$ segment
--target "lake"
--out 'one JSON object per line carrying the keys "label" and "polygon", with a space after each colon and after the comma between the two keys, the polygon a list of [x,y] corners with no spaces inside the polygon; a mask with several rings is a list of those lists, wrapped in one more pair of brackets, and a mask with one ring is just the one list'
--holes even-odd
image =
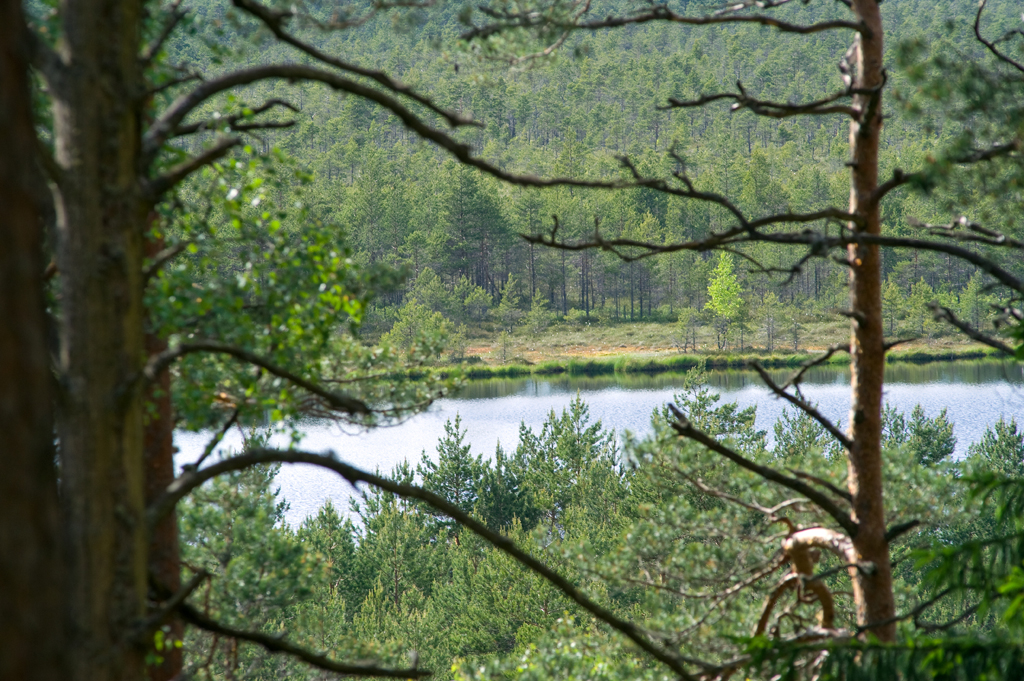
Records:
{"label": "lake", "polygon": [[[650,414],[670,400],[684,382],[682,374],[641,375],[630,374],[594,377],[536,377],[469,382],[459,393],[435,402],[428,411],[413,417],[399,425],[362,432],[332,424],[310,423],[300,447],[312,451],[334,450],[341,459],[365,469],[387,471],[405,459],[416,464],[425,449],[430,456],[443,433],[445,421],[460,414],[474,453],[491,457],[498,442],[507,450],[516,448],[521,421],[537,431],[551,410],[561,411],[579,393],[588,404],[592,418],[620,434],[627,430],[640,435],[650,431]],[[920,403],[929,417],[945,408],[955,427],[957,457],[966,453],[969,444],[980,438],[986,428],[1001,417],[1024,419],[1024,366],[987,361],[887,365],[885,401],[907,412]],[[277,478],[283,497],[291,504],[286,519],[295,526],[330,498],[340,510],[347,510],[352,488],[331,472],[309,465],[284,466]],[[709,384],[721,393],[722,401],[757,407],[757,427],[769,431],[787,405],[767,390],[752,371],[709,371]],[[829,419],[846,421],[849,408],[849,371],[838,366],[809,370],[802,385],[803,392]],[[177,432],[175,436],[179,465],[195,459],[207,443],[210,434]],[[238,448],[241,441],[236,428],[220,448]],[[770,372],[780,384],[791,372],[786,370]]]}

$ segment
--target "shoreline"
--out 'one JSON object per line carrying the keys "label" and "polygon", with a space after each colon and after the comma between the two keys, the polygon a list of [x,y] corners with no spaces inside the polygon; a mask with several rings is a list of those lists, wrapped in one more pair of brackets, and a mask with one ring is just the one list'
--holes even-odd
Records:
{"label": "shoreline", "polygon": [[[548,360],[534,364],[519,363],[502,365],[468,364],[464,363],[449,370],[441,367],[441,374],[457,375],[470,380],[558,375],[587,376],[622,374],[642,374],[683,373],[697,366],[703,360],[708,369],[746,369],[751,361],[758,360],[765,369],[799,368],[806,362],[816,359],[821,353],[800,353],[761,355],[755,353],[735,354],[681,354],[666,356],[615,355],[599,359],[580,359]],[[963,360],[990,360],[997,361],[1004,356],[997,351],[980,345],[962,348],[924,349],[912,349],[889,352],[886,357],[886,363],[922,364]],[[820,365],[849,364],[849,359],[845,353],[838,353]]]}

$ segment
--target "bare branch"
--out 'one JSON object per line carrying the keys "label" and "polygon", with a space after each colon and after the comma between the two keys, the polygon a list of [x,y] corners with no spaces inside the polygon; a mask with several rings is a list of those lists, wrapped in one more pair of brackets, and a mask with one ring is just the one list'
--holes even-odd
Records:
{"label": "bare branch", "polygon": [[178,359],[187,355],[202,352],[228,355],[263,369],[271,374],[287,380],[323,400],[333,409],[355,415],[369,415],[372,411],[365,403],[343,394],[327,390],[313,382],[299,376],[261,356],[244,349],[215,341],[204,341],[200,340],[178,345],[150,358],[141,375],[144,380],[151,381],[162,371]]}
{"label": "bare branch", "polygon": [[755,503],[745,501],[735,496],[705,485],[699,478],[694,478],[681,471],[679,472],[684,478],[700,491],[712,496],[764,515],[774,522],[784,522],[792,532],[796,528],[789,518],[777,516],[778,512],[795,504],[805,503],[807,499],[789,499],[771,508],[767,508]]}
{"label": "bare branch", "polygon": [[984,601],[983,600],[968,608],[958,616],[941,624],[932,624],[920,621],[920,616],[923,612],[913,616],[914,623],[917,628],[930,633],[941,631],[946,631],[974,614],[980,609]]}
{"label": "bare branch", "polygon": [[918,340],[920,337],[915,336],[913,337],[900,338],[885,342],[883,346],[883,351],[887,352],[897,346]]}
{"label": "bare branch", "polygon": [[856,522],[830,499],[821,492],[798,479],[787,476],[773,469],[751,461],[700,430],[696,429],[675,405],[670,403],[669,408],[677,420],[670,425],[682,436],[692,440],[719,454],[765,479],[802,494],[833,518],[851,536],[856,535],[858,528]]}
{"label": "bare branch", "polygon": [[187,241],[163,249],[153,256],[150,262],[143,271],[143,280],[147,281],[157,274],[164,265],[182,252],[192,243]]}
{"label": "bare branch", "polygon": [[[1024,243],[996,230],[991,230],[962,216],[949,224],[933,224],[922,222],[912,217],[908,219],[908,223],[912,226],[926,231],[931,235],[952,239],[956,241],[978,243],[996,247],[1007,247],[1015,249],[1024,249]],[[969,233],[959,231],[962,227],[967,229]]]}
{"label": "bare branch", "polygon": [[[825,21],[810,25],[797,25],[764,15],[715,15],[700,17],[692,17],[679,14],[662,5],[655,5],[649,10],[622,17],[610,17],[560,26],[567,30],[593,30],[660,21],[688,25],[703,25],[745,23],[771,27],[786,33],[809,34],[836,29],[845,29],[867,34],[868,28],[862,23],[838,20]],[[490,37],[510,28],[532,28],[548,23],[547,17],[540,13],[531,13],[530,15],[505,17],[514,23],[510,25],[495,24],[479,27],[474,27],[460,35],[460,39],[467,40]]]}
{"label": "bare branch", "polygon": [[944,321],[958,329],[970,338],[1000,351],[1010,356],[1015,356],[1016,350],[998,339],[988,336],[975,329],[967,323],[959,319],[952,310],[934,301],[928,304],[936,321]]}
{"label": "bare branch", "polygon": [[814,407],[801,398],[786,392],[784,388],[778,386],[759,362],[755,360],[748,363],[760,376],[769,389],[778,396],[789,402],[810,416],[820,424],[846,449],[852,449],[852,442],[841,430]]}
{"label": "bare branch", "polygon": [[976,38],[980,42],[996,57],[1003,62],[1008,64],[1020,72],[1024,73],[1024,64],[1018,62],[1004,54],[996,47],[994,43],[987,40],[981,35],[980,26],[981,17],[988,0],[979,0],[978,9],[973,27]]}
{"label": "bare branch", "polygon": [[861,113],[851,105],[833,105],[835,101],[858,94],[854,89],[844,90],[818,100],[801,104],[775,102],[752,97],[747,94],[741,82],[737,81],[738,93],[720,93],[712,95],[705,95],[695,100],[680,100],[670,97],[669,105],[656,108],[663,110],[675,108],[689,108],[700,107],[711,102],[725,99],[734,101],[730,108],[733,112],[743,109],[747,109],[759,116],[774,118],[783,118],[801,115],[814,115],[843,114],[855,118]]}
{"label": "bare branch", "polygon": [[221,636],[256,643],[272,653],[282,653],[290,655],[316,668],[345,675],[402,679],[417,679],[431,676],[433,672],[417,669],[390,669],[371,665],[344,663],[336,661],[324,654],[312,651],[289,642],[282,636],[266,634],[238,629],[215,621],[187,604],[182,604],[178,609],[185,621],[194,626]]}
{"label": "bare branch", "polygon": [[907,613],[890,618],[877,622],[870,623],[857,627],[857,633],[858,635],[866,631],[910,619],[915,620],[929,608],[953,591],[952,586],[942,591],[933,597],[923,602]]}
{"label": "bare branch", "polygon": [[890,543],[899,537],[922,524],[922,522],[918,519],[914,519],[909,521],[895,525],[886,530],[885,537],[885,542]]}
{"label": "bare branch", "polygon": [[[565,250],[578,251],[589,249],[600,249],[614,252],[625,261],[639,260],[663,253],[712,250],[747,243],[804,244],[822,256],[834,249],[851,245],[877,244],[882,247],[931,251],[945,253],[974,264],[1005,286],[1024,294],[1024,282],[989,258],[955,244],[907,237],[886,236],[845,230],[835,237],[810,230],[795,232],[759,232],[760,227],[780,223],[802,223],[826,219],[858,223],[860,217],[835,209],[825,209],[817,212],[801,214],[783,213],[751,221],[741,221],[741,225],[702,239],[672,244],[662,244],[625,239],[605,239],[599,236],[593,240],[574,243],[560,242],[546,235],[522,235],[527,241]],[[636,185],[691,198],[704,198],[697,193],[668,188],[661,183],[646,180]],[[616,249],[628,247],[643,250],[639,255],[624,255]]]}
{"label": "bare branch", "polygon": [[893,190],[910,182],[918,177],[918,174],[907,174],[901,169],[897,168],[893,170],[892,178],[878,185],[873,192],[871,197],[871,201],[878,202]]}
{"label": "bare branch", "polygon": [[617,616],[613,612],[593,601],[564,577],[524,550],[518,547],[512,539],[493,530],[445,499],[420,487],[391,480],[361,470],[340,461],[332,454],[324,455],[305,452],[256,449],[221,461],[197,471],[186,471],[169,486],[166,492],[151,504],[146,513],[147,524],[151,527],[173,509],[174,505],[191,491],[208,480],[225,473],[267,463],[301,463],[318,465],[339,474],[351,484],[366,483],[407,499],[415,499],[426,503],[459,523],[546,580],[570,599],[598,619],[621,633],[643,650],[670,668],[683,679],[694,679],[684,665],[689,664],[705,666],[702,662],[684,657],[673,651],[654,644],[640,627]]}
{"label": "bare branch", "polygon": [[409,86],[396,81],[383,71],[368,69],[346,62],[322,51],[310,44],[300,40],[284,29],[284,22],[294,14],[290,11],[270,9],[253,0],[231,0],[235,6],[260,20],[274,35],[277,39],[290,45],[317,60],[345,71],[371,79],[391,91],[409,98],[443,118],[452,127],[468,126],[483,127],[482,123],[469,119],[448,111],[433,103],[431,99],[418,93]]}
{"label": "bare branch", "polygon": [[150,200],[154,202],[158,201],[161,196],[195,171],[215,162],[224,156],[234,147],[242,143],[237,137],[221,137],[215,144],[198,155],[172,167],[166,172],[146,182],[146,193]]}
{"label": "bare branch", "polygon": [[186,83],[203,79],[199,73],[188,73],[188,74],[175,78],[170,79],[149,89],[148,93],[152,96],[171,88]]}
{"label": "bare branch", "polygon": [[1019,151],[1021,147],[1021,142],[1018,138],[1012,141],[1004,144],[996,144],[988,149],[983,149],[975,150],[964,156],[954,158],[953,161],[957,163],[968,164],[991,160],[997,158],[1007,155],[1015,151]]}
{"label": "bare branch", "polygon": [[780,388],[784,390],[791,386],[798,386],[806,372],[813,367],[818,366],[829,360],[836,352],[849,352],[849,344],[836,344],[829,347],[822,355],[802,363],[800,369],[790,376]]}
{"label": "bare branch", "polygon": [[762,635],[766,629],[772,613],[777,603],[788,591],[797,587],[800,583],[799,575],[791,574],[785,577],[767,597],[762,608],[762,613],[752,635],[757,636]]}
{"label": "bare branch", "polygon": [[799,478],[805,479],[830,491],[834,494],[847,501],[852,503],[852,496],[849,492],[838,487],[828,481],[821,478],[799,470],[791,468],[786,468],[792,473]]}
{"label": "bare branch", "polygon": [[[279,106],[295,112],[300,111],[288,101],[277,99],[271,99],[258,107],[233,114],[186,125],[178,125],[171,136],[175,137],[193,134],[197,132],[229,128],[233,130],[238,130],[238,121],[254,117],[271,109]],[[289,122],[281,127],[289,127],[295,122]]]}
{"label": "bare branch", "polygon": [[182,19],[187,15],[187,11],[180,8],[183,0],[174,0],[166,13],[163,25],[159,33],[150,44],[145,47],[140,56],[141,63],[144,67],[149,65],[160,51],[165,43]]}
{"label": "bare branch", "polygon": [[[996,144],[989,148],[973,150],[967,154],[949,159],[954,163],[963,164],[973,164],[998,158],[1020,150],[1021,144],[1019,138],[1004,144]],[[906,173],[897,167],[893,172],[892,177],[878,186],[872,194],[872,200],[878,202],[893,190],[908,183],[915,181],[922,177],[922,172]]]}
{"label": "bare branch", "polygon": [[236,423],[239,416],[240,410],[236,407],[230,417],[214,435],[207,444],[199,458],[195,461],[183,467],[186,470],[193,470],[198,469],[207,458],[213,453],[214,449],[218,446],[232,426]]}
{"label": "bare branch", "polygon": [[261,66],[234,72],[213,80],[206,81],[190,92],[179,97],[153,124],[144,136],[143,149],[151,160],[189,113],[209,98],[232,88],[263,80],[276,79],[319,82],[340,91],[347,92],[374,102],[393,113],[407,127],[423,139],[432,142],[465,165],[474,167],[511,184],[530,187],[569,186],[603,189],[650,186],[641,182],[577,180],[568,178],[546,178],[510,173],[473,155],[470,146],[459,142],[448,134],[429,125],[394,98],[385,93],[322,69],[297,64]]}
{"label": "bare branch", "polygon": [[186,599],[211,575],[204,570],[200,570],[185,584],[146,619],[135,631],[136,640],[145,643],[154,630],[163,624],[170,615],[183,605]]}

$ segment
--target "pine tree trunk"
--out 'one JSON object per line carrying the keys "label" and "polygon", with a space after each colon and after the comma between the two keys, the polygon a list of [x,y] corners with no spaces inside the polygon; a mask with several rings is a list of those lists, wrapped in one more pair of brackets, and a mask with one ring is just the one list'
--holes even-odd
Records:
{"label": "pine tree trunk", "polygon": [[[852,327],[851,345],[852,393],[849,432],[853,445],[848,455],[849,489],[853,497],[853,511],[859,527],[853,543],[859,561],[872,562],[876,568],[872,571],[852,571],[858,626],[887,621],[895,615],[889,549],[886,541],[881,449],[881,401],[885,358],[881,298],[881,261],[878,246],[851,246],[849,250]],[[863,225],[850,228],[872,234],[880,234],[880,213],[878,203],[873,194],[878,185],[879,140],[882,123],[881,92],[874,95],[855,95],[854,104],[863,112],[861,120],[852,122],[850,132],[851,162],[851,188],[850,211],[862,217]],[[856,51],[854,87],[858,89],[880,88],[884,82],[883,65],[883,28],[877,0],[853,0],[854,11],[867,28]],[[895,625],[890,623],[870,629],[882,641],[892,641],[895,636]]]}
{"label": "pine tree trunk", "polygon": [[45,186],[36,169],[35,133],[32,120],[24,26],[20,0],[1,0],[0,5],[0,150],[0,203],[5,215],[0,227],[0,428],[4,471],[0,478],[0,679],[24,681],[60,681],[67,678],[64,597],[65,576],[60,549],[60,519],[53,445],[52,384],[43,293],[43,229],[39,199],[45,200]]}
{"label": "pine tree trunk", "polygon": [[56,161],[64,172],[58,214],[61,309],[61,394],[58,424],[62,466],[62,489],[73,577],[69,602],[72,621],[72,654],[76,662],[71,679],[87,681],[143,678],[145,653],[141,643],[127,637],[143,616],[147,586],[146,532],[144,518],[143,401],[138,398],[138,376],[144,359],[142,290],[143,232],[147,210],[139,182],[139,129],[144,89],[138,55],[141,4],[136,0],[69,0],[63,4],[65,78],[53,84]]}

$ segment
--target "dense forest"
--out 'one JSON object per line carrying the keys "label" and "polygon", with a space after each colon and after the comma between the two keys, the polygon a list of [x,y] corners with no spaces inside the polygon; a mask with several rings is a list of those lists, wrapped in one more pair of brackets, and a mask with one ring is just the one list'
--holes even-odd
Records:
{"label": "dense forest", "polygon": [[[742,26],[707,32],[699,27],[644,25],[577,36],[555,58],[514,66],[486,61],[454,45],[460,25],[453,6],[402,16],[402,31],[383,21],[340,34],[306,36],[323,50],[364,65],[383,66],[394,77],[429,94],[437,104],[481,121],[482,127],[460,134],[478,154],[511,172],[579,178],[618,177],[622,171],[618,156],[626,153],[642,172],[665,174],[682,161],[698,188],[738,197],[738,206],[752,215],[811,210],[845,201],[847,190],[848,131],[838,118],[765,118],[721,104],[680,111],[663,110],[670,100],[687,100],[740,83],[760,98],[803,102],[839,83],[836,63],[846,48],[840,35],[766,37],[768,29]],[[597,223],[605,236],[665,243],[698,239],[722,228],[731,217],[723,208],[643,189],[613,193],[568,187],[544,191],[505,185],[458,164],[415,138],[399,120],[364,100],[311,85],[301,88],[293,128],[261,131],[256,147],[284,149],[311,178],[303,196],[312,217],[345,228],[359,261],[404,267],[409,277],[405,286],[379,298],[366,324],[370,333],[384,333],[402,316],[410,326],[426,326],[415,305],[399,310],[410,299],[458,324],[479,321],[499,305],[510,279],[523,312],[537,306],[561,318],[576,314],[590,321],[677,321],[680,309],[692,309],[693,323],[710,324],[721,316],[708,307],[708,284],[718,260],[709,253],[678,253],[624,265],[613,253],[554,251],[524,244],[519,235],[551,231],[556,219],[560,235],[570,240],[591,235]],[[744,302],[730,317],[755,332],[760,344],[773,345],[774,318],[829,319],[846,298],[846,269],[826,259],[814,259],[790,278],[763,269],[785,267],[785,248],[761,244],[745,252],[761,264],[735,263]],[[933,322],[926,304],[937,298],[980,326],[991,316],[984,275],[970,264],[942,254],[891,251],[884,260],[886,314],[893,334],[931,336],[949,329]],[[915,93],[907,70],[918,40],[935,53],[977,58],[980,49],[970,31],[973,6],[906,1],[886,4],[882,11],[894,45],[885,64],[897,100]],[[955,141],[964,123],[899,100],[887,111],[881,161],[882,173],[918,162]],[[951,204],[973,206],[980,217],[985,212],[980,191],[967,197],[950,187],[929,195],[903,188],[885,205],[885,233],[904,236],[915,231],[907,219],[942,223]],[[170,62],[195,61],[203,38],[212,44],[231,21],[213,5],[198,4],[197,35],[168,47]],[[281,94],[263,84],[222,105],[221,116]],[[791,12],[793,22],[810,23],[836,14],[828,5],[809,3]],[[1013,3],[998,3],[987,16],[995,31],[1015,20]],[[286,56],[284,45],[268,49],[237,48],[253,64]],[[205,142],[201,134],[188,142],[194,152]]]}

